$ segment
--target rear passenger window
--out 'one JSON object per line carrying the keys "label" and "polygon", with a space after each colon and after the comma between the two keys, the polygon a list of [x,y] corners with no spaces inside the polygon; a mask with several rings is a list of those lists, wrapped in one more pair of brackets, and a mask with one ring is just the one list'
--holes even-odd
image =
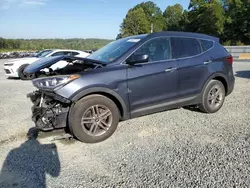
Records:
{"label": "rear passenger window", "polygon": [[200,54],[202,51],[201,46],[198,40],[196,39],[190,38],[172,37],[171,39],[172,51],[172,55],[174,59],[177,58],[182,58],[194,56]]}
{"label": "rear passenger window", "polygon": [[204,40],[200,40],[202,47],[203,51],[206,51],[212,48],[213,46],[213,41]]}

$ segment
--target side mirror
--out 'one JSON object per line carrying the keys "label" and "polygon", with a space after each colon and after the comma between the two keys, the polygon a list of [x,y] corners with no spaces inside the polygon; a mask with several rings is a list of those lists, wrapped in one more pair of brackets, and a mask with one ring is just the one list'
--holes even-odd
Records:
{"label": "side mirror", "polygon": [[149,55],[145,54],[143,55],[133,55],[129,58],[127,59],[126,63],[130,65],[132,65],[140,63],[148,62],[149,58]]}

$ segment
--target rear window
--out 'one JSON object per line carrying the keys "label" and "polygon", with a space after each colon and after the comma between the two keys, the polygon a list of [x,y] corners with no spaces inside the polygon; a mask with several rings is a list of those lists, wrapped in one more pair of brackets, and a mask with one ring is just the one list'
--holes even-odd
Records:
{"label": "rear window", "polygon": [[172,54],[173,58],[182,58],[194,56],[200,54],[202,51],[201,46],[198,40],[193,38],[185,38],[177,37],[173,37],[171,38]]}
{"label": "rear window", "polygon": [[213,41],[204,40],[200,40],[202,47],[203,51],[206,51],[212,48],[213,46]]}

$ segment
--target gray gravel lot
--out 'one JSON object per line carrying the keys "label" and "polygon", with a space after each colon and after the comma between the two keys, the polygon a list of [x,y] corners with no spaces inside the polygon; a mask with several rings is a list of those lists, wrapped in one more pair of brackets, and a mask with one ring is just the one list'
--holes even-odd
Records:
{"label": "gray gravel lot", "polygon": [[[29,81],[11,80],[5,78],[2,67],[3,61],[0,60],[0,149],[0,187],[133,187],[250,187],[250,99],[250,62],[234,62],[234,69],[237,76],[234,92],[227,98],[223,107],[218,113],[209,115],[183,109],[173,110],[139,118],[121,123],[113,136],[104,142],[96,144],[85,144],[75,141],[51,141],[55,134],[40,134],[37,140],[27,140],[25,134],[33,125],[30,119],[30,110],[31,104],[25,95],[34,88]],[[12,139],[6,142],[8,138]]]}

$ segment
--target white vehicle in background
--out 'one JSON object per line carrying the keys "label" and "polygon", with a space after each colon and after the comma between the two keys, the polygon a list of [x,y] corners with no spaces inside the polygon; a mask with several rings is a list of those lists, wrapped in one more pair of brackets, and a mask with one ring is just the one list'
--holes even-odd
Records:
{"label": "white vehicle in background", "polygon": [[[23,72],[26,67],[30,64],[40,59],[40,58],[56,56],[61,56],[63,55],[72,56],[85,58],[86,57],[91,54],[86,52],[77,50],[73,50],[53,49],[47,49],[39,52],[36,56],[32,57],[22,58],[8,60],[5,64],[4,62],[4,68],[6,75],[6,76],[11,77],[21,78],[23,80],[27,80],[32,79],[36,77],[36,75],[32,74],[26,74]],[[64,67],[69,63],[65,61],[60,61],[50,67],[50,69],[55,70],[60,69]]]}

